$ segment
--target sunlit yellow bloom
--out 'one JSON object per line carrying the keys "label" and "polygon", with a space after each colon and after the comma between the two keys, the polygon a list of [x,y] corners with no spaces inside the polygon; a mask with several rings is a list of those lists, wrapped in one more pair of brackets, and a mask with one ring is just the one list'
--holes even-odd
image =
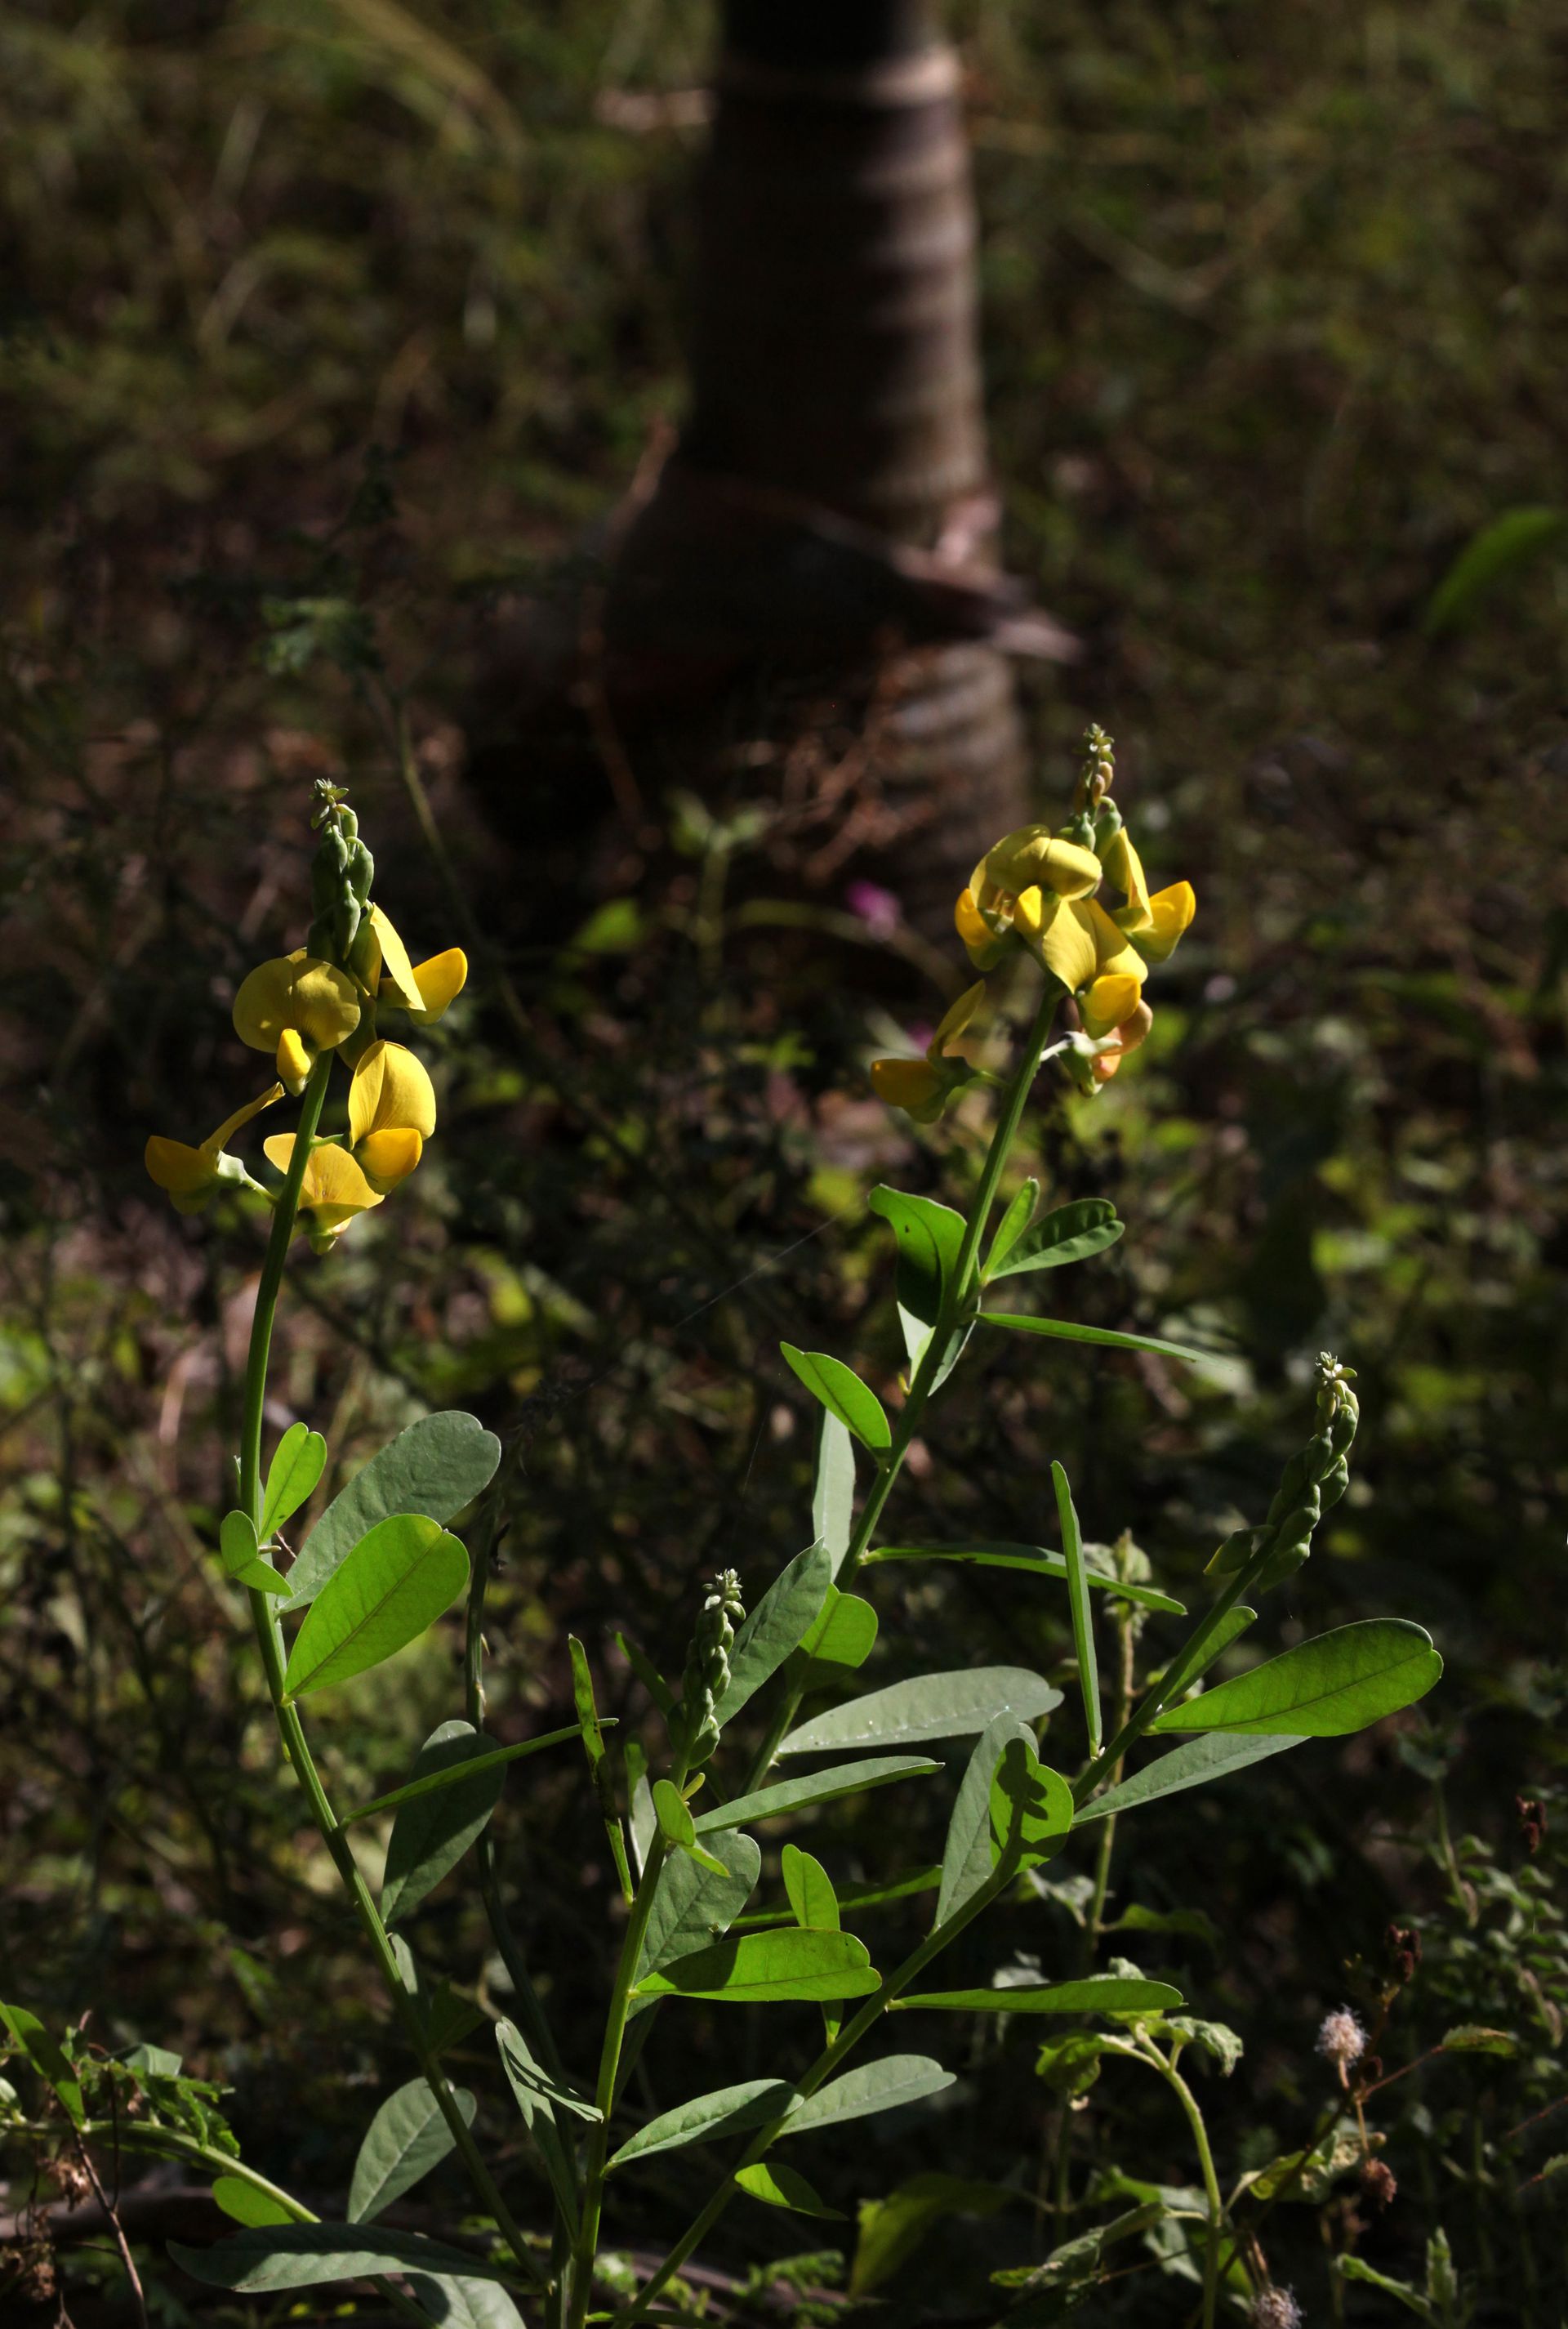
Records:
{"label": "sunlit yellow bloom", "polygon": [[[310,1215],[309,1239],[315,1250],[324,1252],[353,1218],[383,1202],[352,1156],[337,1143],[326,1143],[313,1148],[304,1168],[300,1198],[301,1211]],[[287,1173],[294,1152],[296,1135],[285,1134],[272,1136],[263,1144],[266,1156],[278,1170]]]}
{"label": "sunlit yellow bloom", "polygon": [[1126,972],[1109,972],[1095,978],[1080,999],[1080,1014],[1084,1029],[1092,1036],[1101,1038],[1129,1021],[1141,1004],[1141,981]]}
{"label": "sunlit yellow bloom", "polygon": [[870,1073],[874,1091],[887,1104],[901,1108],[918,1122],[936,1122],[952,1096],[972,1079],[972,1070],[963,1060],[948,1057],[947,1046],[969,1027],[985,995],[985,985],[982,978],[960,995],[942,1019],[922,1060],[879,1060],[872,1063]]}
{"label": "sunlit yellow bloom", "polygon": [[1141,935],[1150,923],[1150,896],[1140,856],[1124,826],[1119,827],[1104,846],[1100,855],[1108,879],[1125,894],[1127,904],[1113,916],[1120,927],[1131,934]]}
{"label": "sunlit yellow bloom", "polygon": [[378,1001],[408,1010],[415,1024],[430,1024],[438,1020],[466,983],[467,959],[461,948],[451,948],[414,966],[394,926],[379,906],[370,907],[371,938],[365,971],[365,985]]}
{"label": "sunlit yellow bloom", "polygon": [[242,983],[233,1005],[233,1024],[241,1040],[251,1048],[274,1053],[278,1076],[288,1091],[301,1090],[319,1053],[341,1044],[358,1026],[361,1005],[355,984],[346,972],[300,949],[286,957],[268,961],[251,972]]}
{"label": "sunlit yellow bloom", "polygon": [[1179,939],[1195,918],[1196,896],[1191,883],[1182,881],[1151,895],[1149,905],[1150,927],[1137,934],[1139,948],[1149,961],[1160,964],[1169,959]]}
{"label": "sunlit yellow bloom", "polygon": [[1140,1047],[1146,1039],[1152,1024],[1152,1012],[1147,1004],[1140,1002],[1133,1012],[1115,1028],[1107,1045],[1086,1062],[1090,1076],[1097,1084],[1106,1082],[1116,1074],[1125,1055]]}
{"label": "sunlit yellow bloom", "polygon": [[1141,958],[1095,899],[1066,899],[1037,890],[1027,891],[1016,900],[1014,919],[1018,932],[1031,953],[1073,994],[1106,974],[1129,976],[1141,983],[1146,971]]}
{"label": "sunlit yellow bloom", "polygon": [[196,1147],[156,1135],[148,1138],[145,1151],[146,1168],[156,1184],[168,1193],[177,1212],[188,1214],[202,1211],[224,1180],[239,1181],[242,1176],[234,1161],[223,1155],[226,1141],[259,1113],[284,1096],[283,1083],[275,1083],[268,1090],[231,1115],[208,1139]]}
{"label": "sunlit yellow bloom", "polygon": [[1063,901],[1086,900],[1099,885],[1103,868],[1092,851],[1057,836],[1042,824],[1020,828],[993,846],[976,867],[955,910],[955,924],[976,968],[989,968],[1006,952],[1011,938],[1028,936],[1022,923],[1037,930]]}
{"label": "sunlit yellow bloom", "polygon": [[348,1100],[352,1154],[371,1187],[383,1196],[418,1165],[425,1139],[433,1133],[436,1122],[435,1095],[427,1072],[419,1059],[405,1046],[381,1040],[371,1044],[354,1070]]}

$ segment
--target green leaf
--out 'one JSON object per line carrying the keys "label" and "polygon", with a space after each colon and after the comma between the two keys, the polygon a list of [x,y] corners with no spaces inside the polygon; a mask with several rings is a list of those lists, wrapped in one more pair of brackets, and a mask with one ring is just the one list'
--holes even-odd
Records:
{"label": "green leaf", "polygon": [[699,1845],[690,1809],[671,1781],[661,1779],[653,1784],[653,1796],[657,1824],[668,1844],[673,1849],[690,1853],[707,1870],[722,1880],[728,1872],[724,1863]]}
{"label": "green leaf", "polygon": [[721,1728],[737,1713],[803,1640],[822,1611],[831,1587],[832,1560],[825,1545],[814,1542],[788,1563],[737,1630],[729,1658],[730,1682],[715,1711]]}
{"label": "green leaf", "polygon": [[861,1598],[830,1586],[827,1602],[800,1645],[800,1656],[809,1664],[803,1687],[810,1689],[840,1677],[863,1664],[875,1644],[879,1625],[874,1607]]}
{"label": "green leaf", "polygon": [[1084,1259],[1109,1247],[1122,1237],[1125,1227],[1116,1217],[1113,1204],[1103,1199],[1085,1199],[1068,1203],[1047,1213],[1037,1225],[1017,1235],[998,1263],[994,1252],[987,1268],[987,1278],[996,1278],[1062,1266]]}
{"label": "green leaf", "polygon": [[[918,1547],[888,1546],[869,1551],[862,1557],[862,1567],[894,1561],[941,1561],[963,1565],[1000,1568],[1034,1573],[1044,1579],[1065,1580],[1068,1574],[1065,1559],[1042,1548],[1001,1542],[965,1546]],[[1150,1587],[1121,1581],[1113,1575],[1090,1567],[1085,1570],[1089,1587],[1105,1590],[1126,1601],[1170,1614],[1186,1615],[1186,1605]]]}
{"label": "green leaf", "polygon": [[1024,1182],[1009,1204],[991,1242],[982,1271],[982,1280],[1000,1273],[1003,1263],[1030,1223],[1039,1194],[1039,1182],[1031,1176]]}
{"label": "green leaf", "polygon": [[1061,1703],[1061,1693],[1028,1670],[1012,1667],[981,1667],[915,1678],[883,1688],[831,1710],[793,1730],[781,1743],[777,1753],[784,1755],[906,1744],[929,1740],[962,1737],[981,1732],[1000,1714],[1009,1713],[1020,1721],[1033,1721]]}
{"label": "green leaf", "polygon": [[408,1916],[463,1856],[491,1819],[504,1784],[504,1767],[492,1757],[492,1743],[464,1719],[452,1719],[438,1725],[418,1750],[411,1777],[415,1783],[482,1759],[484,1768],[446,1787],[405,1800],[397,1813],[388,1850],[380,1903],[382,1919],[390,1924]]}
{"label": "green leaf", "polygon": [[[869,1208],[889,1222],[897,1238],[896,1297],[910,1366],[918,1365],[936,1323],[944,1294],[953,1306],[959,1292],[954,1278],[967,1226],[962,1216],[945,1205],[880,1185],[869,1194]],[[959,1355],[968,1331],[967,1325],[953,1335],[932,1390],[939,1387]]]}
{"label": "green leaf", "polygon": [[1334,2268],[1342,2277],[1368,2285],[1393,2297],[1436,2328],[1435,2317],[1424,2296],[1411,2285],[1382,2273],[1354,2254],[1343,2253],[1334,2258]]}
{"label": "green leaf", "polygon": [[1207,1671],[1231,1645],[1256,1621],[1256,1611],[1238,1603],[1218,1620],[1207,1620],[1198,1626],[1188,1643],[1178,1651],[1161,1678],[1161,1689],[1168,1701],[1186,1692],[1200,1675]]}
{"label": "green leaf", "polygon": [[1506,511],[1482,527],[1461,550],[1431,598],[1422,618],[1422,627],[1430,637],[1460,627],[1473,615],[1482,599],[1502,580],[1523,570],[1544,552],[1558,544],[1568,532],[1568,514],[1553,506],[1527,505]]}
{"label": "green leaf", "polygon": [[897,2272],[937,2223],[953,2214],[992,2215],[1020,2194],[996,2184],[964,2179],[940,2171],[923,2173],[906,2183],[886,2199],[862,2202],[859,2211],[859,2239],[850,2282],[850,2296],[859,2298],[872,2293]]}
{"label": "green leaf", "polygon": [[1098,1757],[1103,1741],[1101,1702],[1093,1620],[1080,1528],[1066,1475],[1059,1462],[1053,1460],[1051,1469],[1067,1571],[1069,1608],[1085,1718],[1090,1759]]}
{"label": "green leaf", "polygon": [[1192,1740],[1189,1744],[1171,1750],[1130,1778],[1099,1795],[1075,1813],[1077,1825],[1134,1808],[1164,1796],[1207,1782],[1303,1743],[1304,1733],[1261,1738],[1234,1738],[1221,1734]]}
{"label": "green leaf", "polygon": [[285,1678],[285,1696],[292,1700],[348,1679],[387,1660],[423,1633],[464,1591],[468,1580],[468,1559],[462,1544],[428,1517],[399,1513],[378,1523],[337,1567],[311,1606],[293,1645]]}
{"label": "green leaf", "polygon": [[718,2089],[681,2105],[650,2121],[615,2153],[608,2164],[611,2169],[638,2158],[699,2142],[721,2141],[782,2116],[794,2091],[787,2080],[756,2079]]}
{"label": "green leaf", "polygon": [[1516,2056],[1520,2051],[1519,2040],[1513,2033],[1505,2030],[1475,2024],[1460,2024],[1447,2031],[1440,2042],[1443,2051],[1452,2052],[1480,2052],[1501,2056]]}
{"label": "green leaf", "polygon": [[0,2003],[0,2016],[14,2041],[22,2048],[32,2065],[57,2096],[70,2119],[78,2126],[83,2124],[83,2096],[79,2076],[61,2048],[35,2014],[23,2007]]}
{"label": "green leaf", "polygon": [[288,1578],[291,1594],[285,1614],[308,1605],[369,1532],[389,1516],[418,1513],[443,1525],[475,1498],[488,1484],[500,1460],[500,1441],[473,1416],[454,1410],[427,1416],[407,1427],[362,1467],[338,1495],[305,1540]]}
{"label": "green leaf", "polygon": [[779,1347],[788,1364],[807,1389],[875,1453],[886,1450],[891,1446],[891,1428],[878,1399],[847,1365],[828,1353],[805,1353],[784,1342]]}
{"label": "green leaf", "polygon": [[248,1588],[286,1598],[291,1588],[274,1568],[260,1557],[257,1532],[248,1514],[235,1509],[225,1515],[220,1530],[220,1557],[225,1576]]}
{"label": "green leaf", "polygon": [[675,1706],[675,1694],[634,1639],[623,1631],[617,1631],[615,1638],[632,1670],[642,1683],[662,1714],[668,1718]]}
{"label": "green leaf", "polygon": [[468,2277],[416,2273],[408,2275],[409,2292],[442,2329],[524,2329],[522,2319],[513,2300],[498,2283]]}
{"label": "green leaf", "polygon": [[346,1825],[395,1809],[402,1804],[461,1785],[488,1770],[501,1770],[504,1766],[581,1735],[579,1724],[574,1723],[505,1747],[495,1746],[485,1734],[479,1734],[476,1749],[473,1756],[449,1770],[437,1767],[366,1805],[340,1814],[340,1825]]}
{"label": "green leaf", "polygon": [[993,1777],[1009,1745],[1016,1740],[1032,1751],[1034,1739],[1010,1711],[998,1715],[989,1725],[973,1749],[957,1794],[946,1834],[934,1927],[944,1926],[991,1877],[993,1871],[991,1845],[991,1799]]}
{"label": "green leaf", "polygon": [[1196,1363],[1206,1363],[1216,1354],[1162,1340],[1040,1316],[981,1311],[981,1321],[1015,1331],[1122,1350],[1144,1352],[1174,1357]]}
{"label": "green leaf", "polygon": [[914,2103],[955,2084],[955,2075],[931,2058],[919,2055],[894,2055],[850,2071],[789,2109],[780,2137],[816,2132],[839,2124]]}
{"label": "green leaf", "polygon": [[1181,2015],[1161,2015],[1148,2024],[1152,2036],[1168,2040],[1178,2039],[1183,2044],[1196,2045],[1217,2062],[1222,2075],[1229,2077],[1244,2051],[1243,2039],[1226,2025],[1185,2014]]}
{"label": "green leaf", "polygon": [[577,1637],[568,1634],[568,1640],[573,1680],[574,1704],[578,1717],[582,1742],[608,1843],[624,1900],[630,1904],[634,1897],[634,1886],[627,1860],[624,1833],[596,1707],[591,1672],[585,1646]]}
{"label": "green leaf", "polygon": [[179,2077],[183,2065],[183,2057],[180,2053],[147,2043],[139,2043],[127,2051],[123,2058],[127,2067],[144,2079],[174,2079]]}
{"label": "green leaf", "polygon": [[812,1539],[827,1547],[835,1577],[848,1551],[852,1534],[856,1482],[853,1438],[839,1418],[830,1410],[823,1410],[812,1504]]}
{"label": "green leaf", "polygon": [[728,1939],[669,1963],[662,1970],[639,1977],[634,1994],[677,1995],[741,2004],[790,2000],[835,2000],[873,1994],[881,1982],[862,1943],[849,1934],[788,1928]]}
{"label": "green leaf", "polygon": [[1373,1619],[1344,1627],[1300,1645],[1253,1671],[1222,1683],[1195,1700],[1166,1710],[1150,1727],[1151,1731],[1223,1731],[1230,1735],[1330,1737],[1352,1733],[1422,1698],[1442,1674],[1442,1662],[1423,1628],[1401,1619]]}
{"label": "green leaf", "polygon": [[1179,1993],[1166,1983],[1107,1974],[1048,1985],[992,1987],[905,1995],[892,2002],[891,2010],[934,2010],[989,2013],[1147,2013],[1178,2008],[1184,2003]]}
{"label": "green leaf", "polygon": [[[570,2153],[556,2124],[553,2107],[558,2090],[538,2064],[520,2030],[504,2019],[496,2025],[496,2037],[503,2066],[521,2118],[543,2165],[562,2217],[575,2235],[579,2212],[577,2177]],[[583,2107],[573,2098],[571,2107],[580,2111]]]}
{"label": "green leaf", "polygon": [[921,1756],[877,1759],[834,1767],[803,1777],[790,1779],[716,1806],[695,1822],[696,1834],[702,1836],[854,1794],[910,1777],[932,1775],[941,1768],[941,1764]]}
{"label": "green leaf", "polygon": [[1008,1743],[992,1776],[990,1801],[991,1860],[993,1867],[1006,1864],[1020,1871],[1054,1858],[1073,1824],[1074,1808],[1071,1785],[1059,1774],[1040,1763],[1031,1740],[1019,1739]]}
{"label": "green leaf", "polygon": [[759,2163],[737,2170],[734,2181],[738,2187],[763,2203],[827,2220],[841,2221],[843,2212],[827,2206],[803,2175],[784,2163]]}
{"label": "green leaf", "polygon": [[510,2080],[516,2094],[520,2089],[530,2097],[534,2106],[564,2110],[590,2124],[600,2124],[604,2115],[592,2100],[542,2069],[519,2030],[504,2019],[496,2025],[497,2037]]}
{"label": "green leaf", "polygon": [[276,1449],[268,1473],[259,1534],[264,1542],[306,1502],[317,1485],[325,1466],[327,1449],[324,1437],[312,1430],[302,1421],[296,1421],[285,1431]]}
{"label": "green leaf", "polygon": [[249,2295],[420,2269],[467,2278],[501,2278],[502,2269],[437,2240],[415,2233],[344,2223],[309,2222],[247,2229],[208,2249],[200,2250],[171,2240],[167,2251],[186,2273],[207,2285]]}
{"label": "green leaf", "polygon": [[281,2199],[263,2192],[237,2175],[221,2175],[214,2181],[210,2193],[215,2204],[234,2221],[253,2228],[300,2221],[296,2211]]}
{"label": "green leaf", "polygon": [[786,1843],[783,1850],[781,1872],[790,1907],[798,1926],[824,1930],[840,1930],[840,1907],[831,1879],[817,1859],[792,1843]]}
{"label": "green leaf", "polygon": [[713,1836],[709,1848],[729,1872],[719,1879],[684,1854],[666,1862],[662,1869],[640,1955],[637,1977],[639,1983],[671,1962],[703,1947],[727,1932],[756,1886],[760,1872],[761,1855],[755,1839],[736,1831]]}
{"label": "green leaf", "polygon": [[[455,2140],[428,2083],[420,2078],[399,2089],[380,2107],[361,2144],[354,2166],[347,2213],[351,2223],[367,2222],[412,2187],[453,2150]],[[465,2124],[472,2126],[477,2107],[474,2095],[461,2089],[453,2090]]]}

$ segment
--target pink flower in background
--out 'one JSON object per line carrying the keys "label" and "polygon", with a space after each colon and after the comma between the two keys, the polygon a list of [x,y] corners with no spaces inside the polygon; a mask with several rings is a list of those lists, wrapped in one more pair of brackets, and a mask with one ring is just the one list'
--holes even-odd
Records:
{"label": "pink flower in background", "polygon": [[851,913],[865,922],[877,937],[888,938],[897,931],[902,921],[902,903],[894,893],[870,882],[862,880],[850,884],[845,893],[845,903]]}

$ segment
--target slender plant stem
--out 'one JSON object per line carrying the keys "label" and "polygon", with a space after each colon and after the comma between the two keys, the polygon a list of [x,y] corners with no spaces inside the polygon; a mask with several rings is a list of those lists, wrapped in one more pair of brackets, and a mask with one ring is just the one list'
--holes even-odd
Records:
{"label": "slender plant stem", "polygon": [[[545,2280],[498,2189],[426,2035],[416,2003],[406,1989],[387,1931],[321,1781],[296,1707],[286,1698],[281,1631],[266,1594],[249,1591],[251,1615],[282,1743],[374,1954],[423,2075],[450,2133],[477,2196],[496,2221],[522,2276],[537,2289]],[[269,1352],[275,1315],[311,1144],[318,1127],[332,1063],[331,1053],[323,1053],[307,1080],[287,1174],[278,1194],[258,1293],[247,1363],[240,1448],[240,1504],[259,1529],[262,1507],[260,1454]]]}
{"label": "slender plant stem", "polygon": [[614,2111],[634,1982],[666,1853],[662,1833],[654,1833],[637,1888],[618,1959],[606,2026],[595,2099],[601,2117],[591,2130],[584,2167],[584,2187],[568,2319],[570,2329],[581,2329],[590,2299],[601,2217],[611,2118]]}
{"label": "slender plant stem", "polygon": [[1221,2243],[1225,2229],[1225,2209],[1205,2120],[1195,2095],[1173,2062],[1161,2054],[1151,2040],[1140,2036],[1140,2052],[1173,2090],[1188,2120],[1197,2149],[1208,2211],[1208,2229],[1205,2247],[1202,2315],[1203,2329],[1215,2329],[1220,2278]]}
{"label": "slender plant stem", "polygon": [[[1117,1815],[1113,1813],[1101,1823],[1101,1833],[1097,1848],[1093,1894],[1084,1922],[1084,1972],[1092,1973],[1103,1933],[1103,1920],[1112,1869]],[[1131,1611],[1122,1606],[1116,1612],[1120,1655],[1120,1666],[1116,1720],[1119,1732],[1127,1723],[1134,1684],[1135,1635]],[[1120,1781],[1123,1764],[1119,1759],[1109,1775],[1113,1785]]]}
{"label": "slender plant stem", "polygon": [[[1040,1064],[1062,991],[1055,978],[1047,977],[1027,1043],[993,1133],[965,1223],[963,1237],[951,1279],[944,1284],[937,1316],[910,1381],[908,1394],[837,1572],[838,1589],[846,1590],[868,1548],[911,1444],[920,1429],[952,1336],[969,1305],[978,1253],[1003,1171]],[[743,1793],[759,1785],[798,1711],[804,1691],[798,1683],[787,1690],[748,1772]]]}

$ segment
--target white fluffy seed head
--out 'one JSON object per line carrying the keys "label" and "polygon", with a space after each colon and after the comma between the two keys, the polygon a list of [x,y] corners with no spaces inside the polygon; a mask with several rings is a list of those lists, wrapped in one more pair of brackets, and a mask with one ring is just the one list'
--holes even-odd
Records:
{"label": "white fluffy seed head", "polygon": [[1366,2049],[1366,2033],[1355,2013],[1347,2007],[1341,2007],[1328,2014],[1320,2024],[1316,2041],[1316,2051],[1343,2070],[1358,2060]]}
{"label": "white fluffy seed head", "polygon": [[1270,2285],[1258,2291],[1253,2298],[1248,2315],[1249,2329],[1299,2329],[1302,2320],[1301,2311],[1292,2293],[1277,2286]]}

